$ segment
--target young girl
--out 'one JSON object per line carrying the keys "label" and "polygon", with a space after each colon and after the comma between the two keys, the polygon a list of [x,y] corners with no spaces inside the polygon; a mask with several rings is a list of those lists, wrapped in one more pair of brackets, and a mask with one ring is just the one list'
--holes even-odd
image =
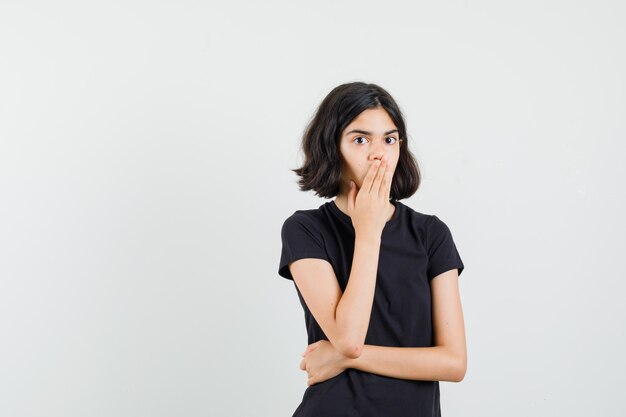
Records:
{"label": "young girl", "polygon": [[321,197],[334,199],[314,209],[298,210],[285,220],[281,230],[282,250],[278,274],[293,281],[304,311],[309,343],[299,368],[308,373],[308,386],[293,417],[332,417],[336,416],[373,417],[441,416],[439,381],[460,382],[464,377],[467,365],[465,334],[458,280],[464,266],[447,225],[435,215],[418,212],[399,201],[414,194],[420,185],[420,173],[414,157],[408,148],[406,129],[401,111],[389,93],[378,85],[355,82],[335,87],[321,103],[305,132],[302,143],[305,159],[303,167],[292,170],[300,176],[299,184],[302,191],[313,190]]}

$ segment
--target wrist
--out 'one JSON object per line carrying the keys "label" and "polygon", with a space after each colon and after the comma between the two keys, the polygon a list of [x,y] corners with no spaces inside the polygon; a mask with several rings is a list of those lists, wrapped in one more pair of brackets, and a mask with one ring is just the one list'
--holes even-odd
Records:
{"label": "wrist", "polygon": [[380,245],[381,241],[381,235],[373,232],[356,232],[355,237],[355,243],[359,242],[360,245]]}

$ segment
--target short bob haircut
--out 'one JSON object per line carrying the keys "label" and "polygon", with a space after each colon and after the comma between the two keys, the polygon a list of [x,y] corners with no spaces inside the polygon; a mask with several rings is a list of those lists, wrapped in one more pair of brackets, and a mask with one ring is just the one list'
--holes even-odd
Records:
{"label": "short bob haircut", "polygon": [[342,132],[365,109],[382,108],[387,112],[398,130],[400,141],[399,159],[394,174],[390,191],[390,199],[395,201],[410,197],[416,192],[420,184],[421,176],[417,162],[408,148],[406,129],[403,116],[396,102],[386,90],[376,84],[360,82],[352,82],[337,86],[323,99],[314,116],[305,129],[301,145],[305,160],[302,167],[291,170],[299,176],[298,184],[301,191],[314,190],[316,195],[325,198],[331,198],[337,196],[340,190],[340,182],[342,175],[342,165],[339,144]]}

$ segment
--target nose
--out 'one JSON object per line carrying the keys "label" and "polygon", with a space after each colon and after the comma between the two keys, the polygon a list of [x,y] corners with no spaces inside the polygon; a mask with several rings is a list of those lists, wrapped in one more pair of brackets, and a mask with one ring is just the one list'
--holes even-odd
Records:
{"label": "nose", "polygon": [[370,153],[370,156],[371,162],[375,162],[377,160],[382,160],[382,159],[385,155],[385,153],[382,148],[373,148]]}
{"label": "nose", "polygon": [[385,154],[383,150],[382,146],[379,145],[378,147],[374,146],[371,150],[370,155],[371,162],[375,162],[377,160],[381,160]]}
{"label": "nose", "polygon": [[384,154],[380,154],[380,156],[373,156],[370,160],[370,166],[374,164],[377,160],[380,161],[382,161],[382,159],[384,156]]}

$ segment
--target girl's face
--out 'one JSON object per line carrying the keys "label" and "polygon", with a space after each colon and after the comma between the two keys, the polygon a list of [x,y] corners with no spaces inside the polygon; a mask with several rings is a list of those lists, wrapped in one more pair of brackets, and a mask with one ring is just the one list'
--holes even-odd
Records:
{"label": "girl's face", "polygon": [[397,128],[388,114],[383,108],[371,108],[363,111],[345,128],[341,135],[339,149],[342,161],[342,190],[349,190],[349,181],[353,180],[359,189],[371,165],[376,161],[387,155],[388,161],[387,169],[394,171],[398,162],[400,150],[399,134]]}

